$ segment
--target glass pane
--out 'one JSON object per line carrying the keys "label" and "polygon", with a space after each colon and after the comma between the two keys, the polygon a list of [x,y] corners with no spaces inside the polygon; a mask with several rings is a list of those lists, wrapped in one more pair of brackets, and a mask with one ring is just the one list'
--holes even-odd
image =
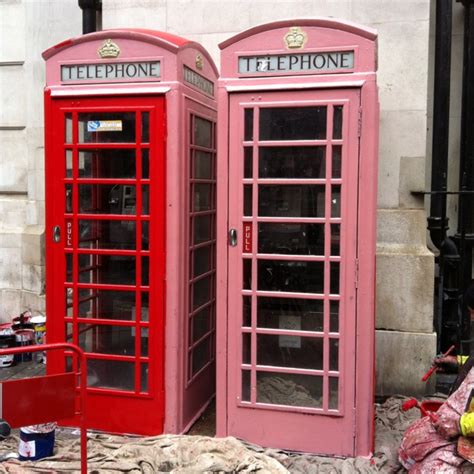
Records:
{"label": "glass pane", "polygon": [[134,356],[135,352],[135,338],[131,327],[91,324],[79,324],[79,345],[85,352],[92,353],[97,353]]}
{"label": "glass pane", "polygon": [[203,305],[211,300],[211,278],[212,277],[208,276],[198,281],[193,283],[193,310],[194,310]]}
{"label": "glass pane", "polygon": [[142,149],[142,178],[145,179],[149,179],[149,150],[147,149]]}
{"label": "glass pane", "polygon": [[258,223],[258,252],[270,254],[290,254],[313,255],[324,255],[324,224],[302,224],[270,223]]}
{"label": "glass pane", "polygon": [[336,145],[332,147],[332,178],[335,179],[339,179],[341,178],[342,156],[342,148],[340,145]]}
{"label": "glass pane", "polygon": [[250,401],[250,391],[251,379],[250,375],[251,375],[250,371],[242,370],[242,401]]}
{"label": "glass pane", "polygon": [[325,185],[259,185],[259,216],[294,217],[324,217],[325,209],[324,197],[325,189]]}
{"label": "glass pane", "polygon": [[245,109],[244,114],[244,140],[247,141],[252,141],[253,139],[253,128],[254,114],[254,110],[252,109]]}
{"label": "glass pane", "polygon": [[251,185],[244,185],[244,216],[252,216],[252,190],[253,186]]}
{"label": "glass pane", "polygon": [[195,134],[194,137],[194,144],[203,147],[212,148],[212,123],[209,121],[196,116],[194,116],[194,124],[195,126],[194,130]]}
{"label": "glass pane", "polygon": [[68,317],[72,317],[73,315],[73,301],[74,289],[72,288],[65,288],[66,311],[67,318]]}
{"label": "glass pane", "polygon": [[210,184],[198,183],[193,184],[194,192],[194,204],[193,211],[205,211],[213,209],[212,203],[212,199],[211,195],[213,187],[214,186]]}
{"label": "glass pane", "polygon": [[72,184],[66,184],[65,187],[65,198],[66,206],[65,212],[68,213],[72,213],[73,197],[73,189]]}
{"label": "glass pane", "polygon": [[323,301],[310,299],[286,298],[276,298],[258,297],[257,302],[257,326],[260,328],[270,328],[290,330],[317,331],[323,331],[324,324]]}
{"label": "glass pane", "polygon": [[102,249],[136,249],[136,223],[133,221],[117,221],[95,220],[79,220],[79,248]]}
{"label": "glass pane", "polygon": [[88,387],[97,387],[131,391],[134,391],[134,383],[135,377],[134,373],[135,365],[133,362],[128,362],[104,360],[98,360],[90,359],[87,361]]}
{"label": "glass pane", "polygon": [[334,332],[335,333],[339,332],[339,302],[337,301],[330,301],[330,332]]}
{"label": "glass pane", "polygon": [[141,115],[141,129],[142,127],[141,134],[141,142],[144,143],[148,143],[149,141],[150,116],[149,112],[142,112]]}
{"label": "glass pane", "polygon": [[73,129],[72,113],[68,113],[66,114],[65,115],[65,143],[72,143]]}
{"label": "glass pane", "polygon": [[331,207],[331,217],[341,217],[341,186],[339,185],[332,185]]}
{"label": "glass pane", "polygon": [[138,318],[142,321],[149,321],[149,296],[148,292],[143,291],[142,293],[141,291],[141,318]]}
{"label": "glass pane", "polygon": [[72,282],[73,259],[73,255],[69,253],[67,253],[65,254],[66,262],[66,277],[65,281],[68,282]]}
{"label": "glass pane", "polygon": [[329,341],[330,345],[329,346],[330,350],[329,359],[330,357],[329,364],[329,370],[334,371],[338,371],[339,363],[338,365],[339,359],[339,340],[337,339],[330,339]]}
{"label": "glass pane", "polygon": [[244,178],[248,179],[252,178],[253,174],[253,148],[251,147],[245,147],[244,150]]}
{"label": "glass pane", "polygon": [[291,107],[261,108],[259,124],[260,130],[260,140],[303,140],[322,139],[326,138],[326,106],[318,107]]}
{"label": "glass pane", "polygon": [[79,212],[90,214],[110,214],[131,215],[135,215],[136,205],[135,186],[130,185],[108,184],[99,184],[97,185],[85,184],[79,186]]}
{"label": "glass pane", "polygon": [[142,269],[141,267],[142,272],[141,279],[141,283],[144,287],[149,285],[149,257],[141,257],[141,263]]}
{"label": "glass pane", "polygon": [[149,222],[147,221],[142,221],[141,226],[142,224],[142,249],[145,250],[149,250]]}
{"label": "glass pane", "polygon": [[148,351],[149,345],[149,329],[147,328],[142,328],[140,329],[141,339],[141,356],[144,357],[148,357],[149,353]]}
{"label": "glass pane", "polygon": [[148,372],[149,374],[148,364],[142,362],[141,367],[141,386],[140,391],[143,393],[147,393],[149,384],[148,381]]}
{"label": "glass pane", "polygon": [[206,246],[194,250],[193,267],[193,277],[196,277],[211,270],[212,266],[212,246]]}
{"label": "glass pane", "polygon": [[192,317],[192,343],[196,342],[211,330],[211,305],[206,307],[197,313]]}
{"label": "glass pane", "polygon": [[79,143],[135,143],[135,113],[125,113],[121,112],[103,113],[94,112],[92,113],[78,113],[79,139]]}
{"label": "glass pane", "polygon": [[148,215],[149,213],[149,186],[147,185],[142,185],[142,215]]}
{"label": "glass pane", "polygon": [[330,267],[330,293],[333,294],[339,294],[340,286],[340,266],[339,262],[331,262]]}
{"label": "glass pane", "polygon": [[257,365],[273,366],[322,370],[323,368],[323,339],[297,336],[267,335],[257,334]]}
{"label": "glass pane", "polygon": [[126,320],[130,321],[135,319],[135,292],[128,292],[101,290],[93,289],[91,294],[81,298],[79,306],[79,312],[78,316],[82,318],[98,318],[105,319]]}
{"label": "glass pane", "polygon": [[213,169],[212,164],[212,153],[198,150],[195,150],[194,155],[194,178],[199,179],[213,179],[214,177]]}
{"label": "glass pane", "polygon": [[192,374],[195,374],[209,362],[211,358],[210,349],[210,338],[206,338],[206,339],[193,349],[192,356]]}
{"label": "glass pane", "polygon": [[331,224],[331,256],[340,256],[340,224]]}
{"label": "glass pane", "polygon": [[324,262],[279,261],[273,260],[258,260],[258,289],[264,291],[278,291],[293,292],[316,293],[323,293],[324,289]]}
{"label": "glass pane", "polygon": [[243,259],[243,289],[251,290],[252,278],[252,260],[250,259]]}
{"label": "glass pane", "polygon": [[338,403],[338,383],[339,379],[334,377],[329,377],[329,409],[333,409],[337,410],[339,408]]}
{"label": "glass pane", "polygon": [[297,178],[308,179],[325,178],[325,147],[260,147],[259,152],[259,178]]}
{"label": "glass pane", "polygon": [[322,408],[322,394],[323,378],[318,376],[267,372],[257,372],[257,402],[264,403],[291,406],[295,406],[315,408]]}
{"label": "glass pane", "polygon": [[343,106],[335,106],[333,112],[333,138],[336,139],[341,139],[342,137],[342,130],[343,110]]}
{"label": "glass pane", "polygon": [[251,325],[251,297],[249,296],[244,296],[242,297],[243,303],[243,321],[242,325],[246,327],[250,327]]}
{"label": "glass pane", "polygon": [[194,236],[193,243],[197,244],[211,240],[213,237],[212,227],[211,225],[212,221],[212,217],[209,215],[202,216],[195,216],[193,220],[194,222]]}
{"label": "glass pane", "polygon": [[79,150],[79,178],[135,178],[136,172],[135,150],[125,149],[97,149],[93,150]]}
{"label": "glass pane", "polygon": [[72,178],[73,176],[73,169],[72,171],[73,165],[73,154],[72,150],[66,150],[66,178]]}
{"label": "glass pane", "polygon": [[84,283],[87,282],[103,284],[135,285],[135,257],[106,255],[81,255],[84,259],[80,260],[80,272],[85,274],[92,273],[86,270],[92,267],[97,276],[95,281],[91,278],[84,278]]}
{"label": "glass pane", "polygon": [[245,364],[250,364],[251,362],[251,334],[249,333],[243,333],[242,336],[242,363]]}

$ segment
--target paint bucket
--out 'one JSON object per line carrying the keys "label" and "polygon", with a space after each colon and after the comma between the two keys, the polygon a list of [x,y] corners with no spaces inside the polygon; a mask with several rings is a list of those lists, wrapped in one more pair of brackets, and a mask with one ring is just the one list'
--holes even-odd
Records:
{"label": "paint bucket", "polygon": [[[23,329],[15,331],[15,337],[17,346],[22,347],[33,345],[34,341],[34,329]],[[24,362],[32,360],[32,352],[25,352],[27,353],[15,354],[15,362]]]}
{"label": "paint bucket", "polygon": [[53,454],[55,439],[55,430],[50,431],[45,433],[27,432],[20,428],[19,455],[19,460],[24,461],[31,461],[40,459],[54,455]]}
{"label": "paint bucket", "polygon": [[[34,341],[36,345],[40,345],[45,343],[46,335],[46,317],[42,315],[37,315],[39,316],[32,317],[30,321],[33,325],[34,333]],[[46,363],[46,352],[37,352],[33,354],[34,360],[39,363]]]}
{"label": "paint bucket", "polygon": [[[17,346],[16,345],[16,340],[15,335],[11,334],[12,335],[0,335],[0,349],[5,349]],[[13,364],[14,360],[14,354],[8,354],[0,356],[0,368],[9,367]]]}

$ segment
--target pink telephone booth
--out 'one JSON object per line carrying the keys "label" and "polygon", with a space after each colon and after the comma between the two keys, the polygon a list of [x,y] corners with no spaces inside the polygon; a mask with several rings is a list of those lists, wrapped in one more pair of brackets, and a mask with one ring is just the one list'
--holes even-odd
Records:
{"label": "pink telephone booth", "polygon": [[[207,405],[215,392],[215,338],[216,114],[215,87],[217,71],[209,55],[200,45],[176,36],[154,31],[125,29],[97,32],[65,41],[45,51],[47,78],[45,94],[46,173],[47,342],[71,342],[80,346],[86,354],[88,374],[86,415],[88,427],[112,432],[144,434],[177,433],[185,431]],[[48,373],[62,372],[75,363],[68,352],[58,357],[48,356]]]}
{"label": "pink telephone booth", "polygon": [[218,94],[220,119],[219,136],[218,236],[217,339],[217,433],[221,436],[232,435],[266,446],[316,453],[350,456],[370,454],[373,444],[375,233],[378,129],[378,105],[376,81],[376,31],[331,19],[309,19],[274,22],[247,30],[220,44],[222,68]]}

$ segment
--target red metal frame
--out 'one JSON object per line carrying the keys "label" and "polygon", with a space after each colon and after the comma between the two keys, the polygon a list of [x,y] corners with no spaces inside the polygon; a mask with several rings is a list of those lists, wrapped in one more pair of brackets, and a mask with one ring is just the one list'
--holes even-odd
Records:
{"label": "red metal frame", "polygon": [[[79,388],[75,388],[76,393],[79,392],[80,405],[80,410],[75,412],[75,417],[79,420],[81,447],[81,474],[87,474],[87,436],[86,413],[86,405],[85,401],[87,378],[87,366],[84,353],[80,348],[75,345],[66,343],[49,343],[47,344],[15,348],[0,349],[0,356],[55,350],[71,351],[76,354],[79,361],[79,366],[80,370],[66,373],[64,375],[70,373],[74,374],[74,380],[80,380]],[[54,389],[58,387],[56,375],[41,377],[32,377],[28,379],[23,379],[0,382],[0,385],[15,384],[19,382],[28,381],[29,392],[20,394],[27,401],[29,406],[37,404],[35,387],[51,385],[51,396],[48,401],[42,398],[40,408],[36,408],[37,412],[43,407],[52,418],[41,422],[52,421],[60,421],[55,418],[55,404],[61,404],[61,400],[57,400],[57,393],[54,393]],[[34,412],[23,409],[25,416],[20,425],[25,426],[29,424],[37,424],[39,421]],[[9,420],[8,413],[4,413],[2,409],[2,417],[8,422]],[[16,423],[13,427],[19,427]]]}
{"label": "red metal frame", "polygon": [[[72,342],[79,345],[81,329],[88,327],[93,331],[112,326],[131,332],[134,339],[134,353],[130,355],[102,352],[91,346],[86,354],[87,361],[108,361],[126,365],[133,364],[134,379],[130,388],[88,387],[87,392],[89,425],[94,428],[112,432],[134,432],[140,434],[160,434],[163,429],[164,407],[164,379],[165,243],[166,227],[165,194],[165,101],[163,96],[143,97],[115,97],[60,99],[50,98],[47,90],[46,99],[46,227],[47,242],[46,250],[48,333],[48,341],[63,342],[72,332]],[[80,113],[135,113],[135,141],[131,143],[80,143],[78,135],[78,117]],[[79,151],[96,150],[136,150],[136,177],[131,179],[107,177],[80,177],[78,169]],[[79,221],[135,222],[135,249],[105,248],[82,248],[79,244]],[[95,298],[99,290],[135,292],[135,319],[126,320],[84,317],[79,317],[79,304],[85,301],[79,299],[79,290],[90,290],[85,299]],[[92,201],[99,198],[100,186],[126,185],[135,187],[136,208],[132,214],[88,213],[84,209],[80,213],[79,186],[92,185]],[[98,280],[101,261],[112,256],[127,257],[135,261],[135,284],[115,284]],[[148,142],[141,142],[141,122],[142,112],[150,113]],[[64,360],[53,356],[48,363],[48,374],[63,371]],[[142,150],[149,150],[149,178],[142,176]],[[72,119],[72,141],[65,143],[65,118],[68,113]],[[66,174],[65,150],[71,150],[74,164],[71,177]],[[147,293],[149,302],[148,321],[142,319],[141,295]],[[142,225],[148,221],[149,233],[149,249],[142,249]],[[149,208],[147,213],[142,212],[142,189],[147,189],[149,194]],[[146,258],[149,264],[149,282],[142,283],[142,262]],[[52,228],[60,225],[63,237],[59,244],[52,240]],[[142,355],[141,344],[142,332],[148,334],[149,353]],[[67,213],[64,189],[69,189],[73,192],[72,207]],[[80,255],[90,256],[91,266],[79,268]],[[72,314],[68,315],[65,294],[72,291]],[[67,258],[71,261],[73,270],[72,279],[65,279]],[[147,371],[148,381],[146,391],[142,385],[142,373]],[[122,412],[120,416],[109,417],[113,407]],[[84,284],[80,279],[81,273],[91,276]]]}

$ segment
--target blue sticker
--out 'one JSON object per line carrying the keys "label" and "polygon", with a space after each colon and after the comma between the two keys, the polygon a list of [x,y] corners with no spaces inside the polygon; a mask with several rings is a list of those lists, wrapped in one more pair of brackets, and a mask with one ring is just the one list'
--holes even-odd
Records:
{"label": "blue sticker", "polygon": [[87,131],[89,132],[93,132],[97,131],[98,128],[99,130],[100,125],[100,121],[88,121],[87,124]]}

